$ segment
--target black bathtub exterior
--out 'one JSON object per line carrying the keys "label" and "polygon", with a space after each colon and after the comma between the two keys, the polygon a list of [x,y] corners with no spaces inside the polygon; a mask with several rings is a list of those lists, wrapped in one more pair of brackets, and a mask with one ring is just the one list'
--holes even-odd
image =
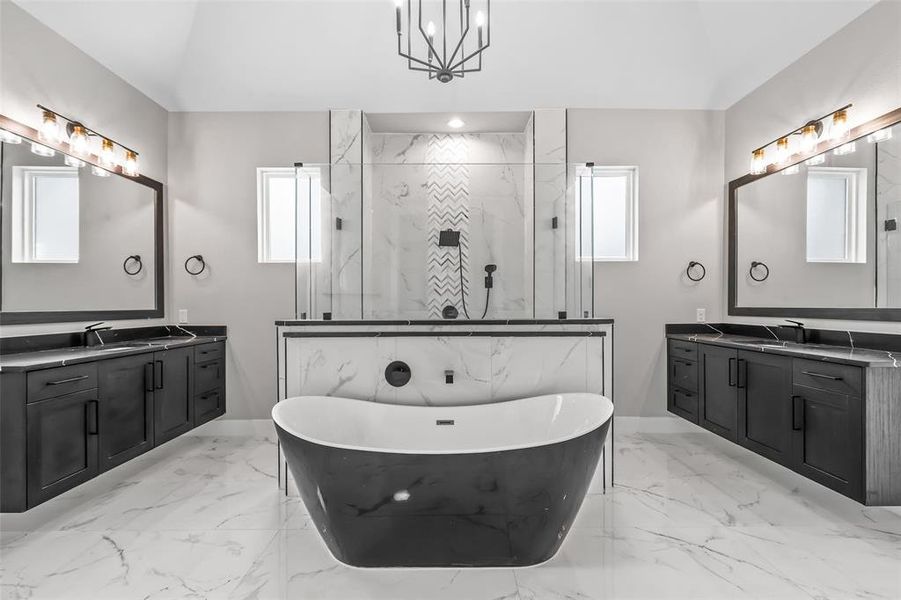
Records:
{"label": "black bathtub exterior", "polygon": [[333,555],[342,562],[356,567],[514,567],[534,565],[547,560],[556,553],[570,529],[596,469],[609,426],[609,420],[590,432],[569,440],[548,445],[493,452],[458,454],[409,454],[343,449],[303,440],[275,425],[289,467],[312,519]]}

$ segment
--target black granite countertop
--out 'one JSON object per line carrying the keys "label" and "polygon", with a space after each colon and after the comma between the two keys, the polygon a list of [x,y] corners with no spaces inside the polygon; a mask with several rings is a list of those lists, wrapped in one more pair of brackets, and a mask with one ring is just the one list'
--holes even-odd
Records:
{"label": "black granite countertop", "polygon": [[345,320],[333,319],[276,320],[274,324],[278,326],[466,326],[519,325],[585,325],[614,324],[614,318],[578,318],[556,319],[523,319],[442,319],[420,320],[386,319]]}
{"label": "black granite countertop", "polygon": [[761,352],[835,363],[848,364],[871,368],[901,368],[901,352],[895,354],[891,351],[810,343],[802,344],[770,338],[754,337],[724,333],[668,333],[666,338]]}
{"label": "black granite countertop", "polygon": [[84,333],[52,334],[0,339],[0,372],[19,372],[71,365],[105,359],[146,353],[222,341],[228,336],[225,326],[152,326],[146,327],[101,331],[89,337],[90,345],[84,345]]}

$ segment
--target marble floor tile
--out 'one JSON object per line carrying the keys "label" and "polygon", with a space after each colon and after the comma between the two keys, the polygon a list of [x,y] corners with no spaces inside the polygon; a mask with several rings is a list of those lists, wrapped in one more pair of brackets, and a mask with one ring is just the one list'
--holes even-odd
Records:
{"label": "marble floor tile", "polygon": [[521,569],[355,569],[341,564],[328,553],[299,498],[277,489],[276,439],[270,425],[252,422],[202,427],[24,514],[0,514],[0,599],[110,599],[202,598],[206,599],[425,600],[587,600],[600,599],[671,600],[901,598],[901,508],[866,508],[707,432],[670,420],[632,420],[617,428],[615,486],[604,495],[595,481],[559,554],[540,566]]}

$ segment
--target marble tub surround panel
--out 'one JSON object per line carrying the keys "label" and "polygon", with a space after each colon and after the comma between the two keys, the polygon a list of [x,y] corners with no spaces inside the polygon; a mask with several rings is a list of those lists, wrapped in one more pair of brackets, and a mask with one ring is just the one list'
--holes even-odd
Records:
{"label": "marble tub surround panel", "polygon": [[901,367],[901,335],[847,331],[807,329],[808,343],[800,344],[794,342],[794,330],[777,325],[767,326],[718,323],[714,324],[667,324],[666,329],[667,337],[692,341],[811,359],[849,364],[865,367]]}

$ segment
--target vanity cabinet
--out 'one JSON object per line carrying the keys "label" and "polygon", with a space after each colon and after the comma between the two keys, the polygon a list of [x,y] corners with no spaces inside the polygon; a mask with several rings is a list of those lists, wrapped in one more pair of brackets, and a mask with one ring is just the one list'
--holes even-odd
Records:
{"label": "vanity cabinet", "polygon": [[[884,449],[868,448],[865,438],[864,369],[853,365],[838,364],[703,343],[693,343],[697,346],[699,419],[695,420],[670,403],[670,412],[686,418],[719,435],[858,501],[870,504],[897,504],[901,493],[896,482],[898,465],[889,458],[878,464]],[[677,360],[687,353],[674,349],[673,341],[683,345],[691,342],[669,340],[669,361]],[[678,372],[671,368],[669,374],[670,392],[680,389]],[[888,399],[892,408],[898,400],[896,387],[890,387]],[[865,456],[873,456],[874,467],[868,471]],[[873,433],[871,444],[876,445],[878,436]],[[883,426],[889,438],[895,434]]]}
{"label": "vanity cabinet", "polygon": [[692,422],[697,423],[699,410],[698,393],[698,365],[697,344],[675,340],[670,340],[668,345],[669,351],[668,366],[669,370],[668,383],[668,410]]}
{"label": "vanity cabinet", "polygon": [[225,412],[225,345],[218,337],[212,342],[181,343],[178,347],[163,350],[148,347],[147,351],[120,356],[108,356],[105,349],[87,361],[72,365],[4,370],[0,374],[0,512],[23,512],[150,450]]}
{"label": "vanity cabinet", "polygon": [[159,445],[193,428],[193,389],[192,385],[193,365],[193,348],[189,347],[153,353],[153,391],[154,419],[154,443]]}
{"label": "vanity cabinet", "polygon": [[154,395],[152,355],[138,355],[104,360],[97,363],[99,378],[100,399],[99,408],[100,452],[100,469],[104,472],[145,452],[154,446]]}

